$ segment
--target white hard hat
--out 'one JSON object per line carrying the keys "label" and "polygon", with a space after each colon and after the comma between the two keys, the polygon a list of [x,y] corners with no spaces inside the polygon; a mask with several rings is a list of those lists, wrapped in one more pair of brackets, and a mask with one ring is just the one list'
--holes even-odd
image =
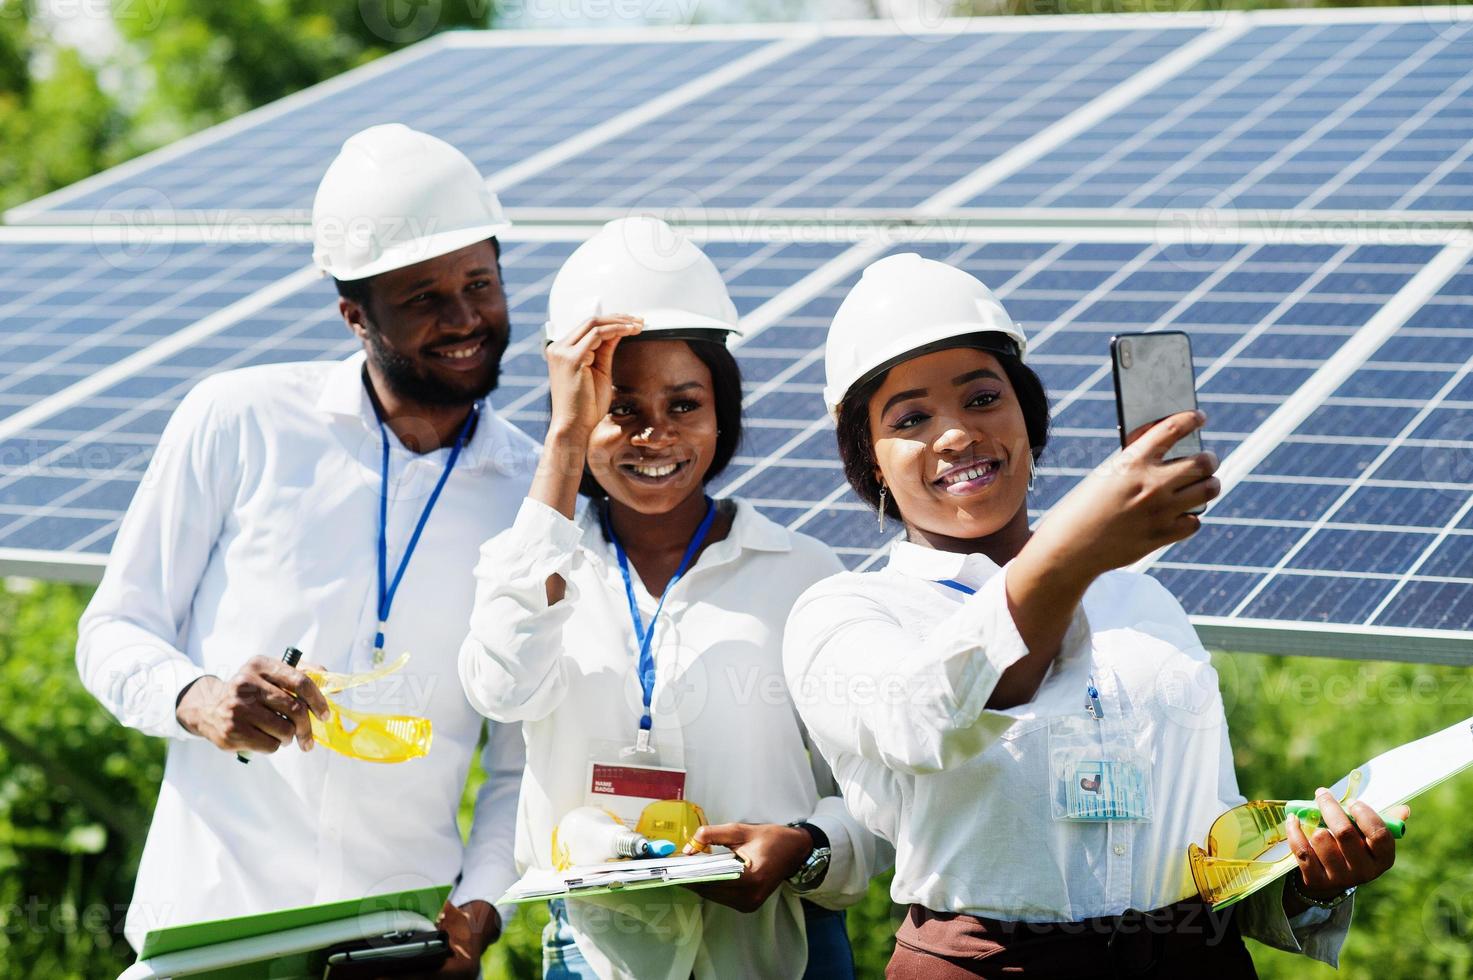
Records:
{"label": "white hard hat", "polygon": [[626,314],[644,319],[643,335],[674,331],[721,331],[723,336],[741,333],[737,311],[718,269],[699,247],[664,221],[645,215],[611,221],[572,253],[556,275],[549,294],[545,333],[548,343],[564,338],[592,316]]}
{"label": "white hard hat", "polygon": [[472,162],[451,144],[398,123],[368,127],[347,140],[321,180],[313,205],[314,262],[323,273],[341,280],[358,280],[434,258],[501,234],[511,226],[499,203]]}
{"label": "white hard hat", "polygon": [[1024,357],[1027,340],[1021,328],[1013,322],[995,295],[977,278],[955,267],[911,253],[890,255],[867,266],[836,312],[827,335],[825,355],[826,379],[824,401],[836,418],[842,400],[851,389],[921,349],[953,339],[979,333],[1003,334],[998,347]]}

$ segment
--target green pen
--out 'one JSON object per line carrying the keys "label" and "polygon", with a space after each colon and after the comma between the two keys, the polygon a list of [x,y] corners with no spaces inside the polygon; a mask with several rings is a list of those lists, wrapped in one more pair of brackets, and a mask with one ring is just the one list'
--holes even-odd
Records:
{"label": "green pen", "polygon": [[[1286,815],[1292,814],[1298,817],[1302,822],[1316,826],[1322,825],[1322,815],[1314,801],[1296,800],[1286,801],[1284,808]],[[1393,839],[1402,839],[1405,835],[1405,822],[1382,815],[1382,818]],[[1347,815],[1355,824],[1355,817],[1347,811]]]}

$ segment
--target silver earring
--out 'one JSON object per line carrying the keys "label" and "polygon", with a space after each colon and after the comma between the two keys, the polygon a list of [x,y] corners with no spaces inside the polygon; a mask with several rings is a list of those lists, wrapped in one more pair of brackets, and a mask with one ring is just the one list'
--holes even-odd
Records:
{"label": "silver earring", "polygon": [[885,485],[881,483],[880,490],[880,498],[878,518],[879,532],[884,533],[886,525],[886,511],[887,489]]}
{"label": "silver earring", "polygon": [[1027,490],[1030,494],[1035,491],[1037,473],[1035,463],[1030,452],[1028,457],[1029,475],[1027,486]]}

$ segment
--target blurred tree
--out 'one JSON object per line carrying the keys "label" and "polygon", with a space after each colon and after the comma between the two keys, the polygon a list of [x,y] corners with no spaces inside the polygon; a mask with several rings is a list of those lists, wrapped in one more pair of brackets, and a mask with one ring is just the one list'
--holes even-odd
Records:
{"label": "blurred tree", "polygon": [[28,0],[0,0],[0,147],[0,208],[8,207],[73,182],[121,160],[131,151],[125,146],[126,122],[112,98],[103,91],[95,72],[75,49],[54,43],[35,27]]}
{"label": "blurred tree", "polygon": [[48,978],[115,976],[132,958],[119,930],[162,771],[163,742],[119,726],[79,685],[73,661],[76,623],[91,590],[71,586],[41,585],[0,589],[0,671],[0,883],[0,975]]}

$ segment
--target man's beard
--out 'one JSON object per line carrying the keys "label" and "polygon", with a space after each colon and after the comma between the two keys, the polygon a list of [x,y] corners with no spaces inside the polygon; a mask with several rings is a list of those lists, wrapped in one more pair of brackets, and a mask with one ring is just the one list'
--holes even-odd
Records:
{"label": "man's beard", "polygon": [[494,331],[487,334],[483,342],[486,346],[486,366],[484,374],[467,378],[464,384],[456,385],[422,372],[414,360],[393,350],[384,343],[380,332],[374,327],[367,331],[369,356],[378,368],[389,388],[399,397],[416,404],[431,406],[459,406],[483,399],[495,390],[499,383],[500,363],[508,344],[508,331]]}

